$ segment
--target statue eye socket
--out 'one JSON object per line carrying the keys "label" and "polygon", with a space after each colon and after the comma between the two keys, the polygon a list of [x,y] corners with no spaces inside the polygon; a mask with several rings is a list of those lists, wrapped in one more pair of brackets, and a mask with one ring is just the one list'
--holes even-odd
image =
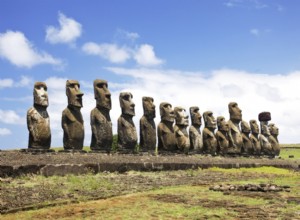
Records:
{"label": "statue eye socket", "polygon": [[123,95],[123,99],[127,101],[129,101],[130,97],[129,95],[125,95],[124,97]]}

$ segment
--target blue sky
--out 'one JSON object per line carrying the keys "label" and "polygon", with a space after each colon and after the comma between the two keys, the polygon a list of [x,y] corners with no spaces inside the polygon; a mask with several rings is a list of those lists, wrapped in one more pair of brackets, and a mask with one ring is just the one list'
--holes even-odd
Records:
{"label": "blue sky", "polygon": [[297,110],[299,106],[300,96],[297,92],[300,78],[300,37],[299,16],[300,2],[289,0],[210,0],[178,1],[174,0],[154,1],[137,0],[81,1],[31,0],[27,1],[1,0],[0,8],[0,149],[13,148],[26,148],[28,135],[26,124],[26,111],[33,103],[32,92],[34,81],[45,81],[49,88],[49,108],[52,136],[52,146],[62,146],[62,130],[60,126],[61,113],[66,106],[65,85],[66,79],[79,79],[84,94],[84,106],[82,110],[85,121],[85,145],[90,145],[90,136],[89,113],[95,105],[92,87],[93,80],[98,78],[108,80],[113,100],[112,116],[114,132],[116,132],[116,121],[121,112],[118,101],[118,96],[121,91],[132,91],[136,105],[136,115],[134,119],[138,128],[138,121],[142,114],[141,96],[153,96],[157,107],[157,124],[159,120],[158,106],[161,101],[168,101],[174,106],[182,106],[187,109],[191,106],[198,105],[201,112],[212,110],[216,116],[222,115],[229,119],[227,104],[235,100],[243,111],[243,120],[257,119],[258,112],[271,110],[272,120],[280,129],[280,141],[284,143],[299,143],[300,117]]}

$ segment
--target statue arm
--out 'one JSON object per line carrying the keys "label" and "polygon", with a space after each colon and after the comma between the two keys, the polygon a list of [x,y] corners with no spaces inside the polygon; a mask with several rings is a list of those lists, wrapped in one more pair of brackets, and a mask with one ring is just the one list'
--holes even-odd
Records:
{"label": "statue arm", "polygon": [[62,121],[61,119],[62,124],[62,128],[64,132],[65,138],[69,139],[68,138],[70,137],[69,132],[68,126],[67,123],[68,117],[67,117],[65,112],[63,112],[62,115]]}
{"label": "statue arm", "polygon": [[36,135],[33,123],[34,123],[32,115],[34,114],[33,111],[32,107],[31,109],[28,110],[27,115],[27,126],[28,130],[31,135],[33,139],[33,141],[36,141]]}
{"label": "statue arm", "polygon": [[92,133],[95,135],[93,135],[96,140],[96,144],[98,145],[99,143],[99,139],[97,133],[96,123],[96,119],[94,114],[95,113],[91,112],[90,117],[90,122]]}

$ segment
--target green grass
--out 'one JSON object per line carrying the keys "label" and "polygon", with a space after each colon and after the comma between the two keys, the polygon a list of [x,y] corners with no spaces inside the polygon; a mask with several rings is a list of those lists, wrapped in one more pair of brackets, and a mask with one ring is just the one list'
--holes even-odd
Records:
{"label": "green grass", "polygon": [[[266,209],[271,215],[273,212],[277,219],[296,219],[299,213],[300,208],[300,204],[295,201],[288,202],[290,198],[296,198],[300,199],[300,176],[299,172],[279,168],[269,167],[262,167],[258,168],[250,168],[230,169],[212,168],[205,170],[194,170],[165,172],[165,171],[156,173],[131,171],[126,174],[131,178],[135,176],[143,176],[149,178],[165,178],[169,175],[174,178],[178,175],[183,178],[186,176],[197,178],[199,174],[205,175],[209,173],[213,176],[225,176],[229,178],[211,182],[211,185],[224,183],[237,184],[241,184],[252,183],[256,184],[263,183],[274,183],[280,185],[289,185],[292,192],[265,193],[258,193],[250,192],[246,193],[236,192],[232,192],[228,195],[221,192],[210,191],[208,184],[192,185],[168,186],[153,190],[125,195],[103,200],[91,201],[86,201],[87,198],[79,198],[80,204],[70,204],[13,214],[3,215],[3,219],[117,219],[240,219],[247,211],[252,212],[260,211],[264,214]],[[118,187],[111,178],[103,179],[103,175],[107,175],[110,177],[118,176],[118,174],[90,174],[81,176],[68,175],[64,177],[60,177],[56,176],[52,177],[30,176],[21,177],[13,180],[12,185],[16,181],[26,181],[26,186],[30,187],[38,185],[38,183],[53,184],[57,184],[61,194],[75,192],[79,189],[86,191],[92,191],[95,189],[110,190]]]}

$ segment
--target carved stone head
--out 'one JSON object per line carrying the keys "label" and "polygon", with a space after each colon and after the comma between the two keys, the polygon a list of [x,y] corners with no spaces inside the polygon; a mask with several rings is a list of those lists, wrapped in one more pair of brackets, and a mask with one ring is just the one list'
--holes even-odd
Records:
{"label": "carved stone head", "polygon": [[269,130],[271,135],[276,136],[280,135],[279,134],[279,130],[277,126],[273,123],[270,123],[269,126]]}
{"label": "carved stone head", "polygon": [[259,134],[259,127],[256,120],[251,120],[249,121],[252,134]]}
{"label": "carved stone head", "polygon": [[166,102],[162,102],[161,104],[160,102],[160,110],[161,120],[165,121],[174,122],[175,118],[174,112],[172,108],[172,105],[171,104]]}
{"label": "carved stone head", "polygon": [[271,113],[269,112],[261,112],[260,114],[259,112],[258,118],[260,122],[261,126],[261,134],[263,134],[265,136],[270,136],[270,131],[268,125],[268,121],[272,120],[271,119]]}
{"label": "carved stone head", "polygon": [[111,94],[109,90],[108,89],[108,85],[106,80],[97,79],[95,80],[94,81],[94,94],[97,104],[97,106],[105,108],[109,110],[111,110]]}
{"label": "carved stone head", "polygon": [[207,128],[216,129],[216,121],[213,115],[213,112],[209,111],[207,111],[203,113],[203,116],[206,129]]}
{"label": "carved stone head", "polygon": [[192,125],[199,126],[203,125],[202,124],[202,117],[199,111],[199,107],[195,106],[191,107],[190,108],[190,113]]}
{"label": "carved stone head", "polygon": [[82,96],[84,95],[80,90],[80,85],[78,81],[76,80],[67,80],[66,83],[66,94],[68,98],[68,104],[73,106],[81,108],[82,106]]}
{"label": "carved stone head", "polygon": [[188,126],[189,123],[188,116],[186,113],[186,110],[182,107],[176,107],[174,108],[175,118],[176,124],[179,125]]}
{"label": "carved stone head", "polygon": [[154,104],[154,99],[151,97],[143,97],[142,99],[144,114],[147,118],[151,118],[152,119],[156,117],[155,107],[157,107]]}
{"label": "carved stone head", "polygon": [[47,85],[43,82],[36,82],[34,85],[33,95],[34,97],[34,104],[42,106],[47,107],[49,103],[48,102],[48,98]]}
{"label": "carved stone head", "polygon": [[237,103],[235,102],[230,102],[228,105],[230,117],[230,120],[236,121],[240,122],[242,119],[242,110],[239,108]]}
{"label": "carved stone head", "polygon": [[120,105],[122,110],[122,114],[126,115],[135,116],[135,105],[132,99],[133,97],[133,95],[129,92],[121,92],[119,96]]}
{"label": "carved stone head", "polygon": [[226,118],[222,116],[218,116],[217,119],[217,124],[218,130],[223,131],[229,132],[227,131],[229,131],[229,127],[228,122],[224,119]]}
{"label": "carved stone head", "polygon": [[250,133],[251,130],[249,125],[248,122],[244,121],[242,121],[241,124],[241,131],[244,133]]}

